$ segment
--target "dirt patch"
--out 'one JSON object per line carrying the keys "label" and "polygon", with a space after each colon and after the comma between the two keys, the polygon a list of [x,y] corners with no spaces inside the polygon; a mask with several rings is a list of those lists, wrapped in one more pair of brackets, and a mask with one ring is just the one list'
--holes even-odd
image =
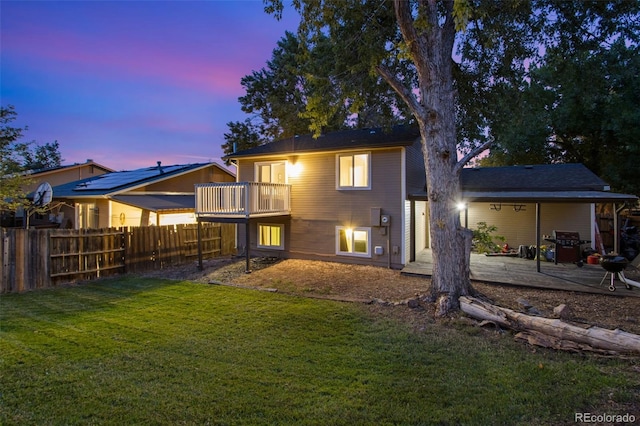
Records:
{"label": "dirt patch", "polygon": [[[194,264],[155,272],[146,276],[188,280],[206,283],[228,284],[265,289],[273,289],[286,294],[351,301],[374,302],[378,305],[389,305],[402,306],[398,313],[411,323],[430,321],[433,317],[432,305],[421,302],[417,303],[420,309],[406,309],[407,301],[426,295],[430,284],[428,279],[401,275],[399,271],[370,266],[352,265],[330,262],[298,260],[293,259],[285,260],[255,258],[251,260],[251,274],[245,274],[246,261],[235,258],[218,258],[203,262],[204,269],[200,272]],[[640,335],[640,322],[638,318],[640,298],[561,291],[535,289],[473,282],[475,289],[495,304],[518,311],[525,311],[523,302],[527,302],[543,316],[553,317],[553,309],[563,303],[569,307],[568,322],[585,325],[593,325],[610,329],[619,329]]]}

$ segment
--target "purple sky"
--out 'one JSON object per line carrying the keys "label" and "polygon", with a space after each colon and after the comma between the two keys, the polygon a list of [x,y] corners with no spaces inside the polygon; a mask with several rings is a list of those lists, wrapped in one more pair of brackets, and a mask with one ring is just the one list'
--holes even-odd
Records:
{"label": "purple sky", "polygon": [[215,161],[222,155],[221,147],[229,121],[242,121],[248,116],[241,111],[237,98],[245,94],[239,82],[242,77],[265,66],[277,42],[287,30],[295,32],[299,20],[291,8],[286,9],[281,22],[263,12],[262,1],[1,1],[0,5],[1,65],[1,105],[15,105],[19,117],[13,125],[29,127],[23,140],[42,144],[58,140],[64,164],[81,163],[89,159],[117,170],[127,170],[156,165],[157,160],[167,165]]}

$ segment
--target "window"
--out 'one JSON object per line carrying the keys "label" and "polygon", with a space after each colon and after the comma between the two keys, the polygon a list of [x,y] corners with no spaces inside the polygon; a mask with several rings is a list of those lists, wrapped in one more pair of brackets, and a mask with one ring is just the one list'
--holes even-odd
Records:
{"label": "window", "polygon": [[370,257],[370,236],[371,228],[359,228],[337,227],[337,232],[336,253],[338,254],[356,256]]}
{"label": "window", "polygon": [[286,161],[278,161],[276,162],[263,162],[255,163],[255,177],[257,182],[268,183],[286,183]]}
{"label": "window", "polygon": [[279,249],[284,249],[284,224],[258,224],[258,248]]}
{"label": "window", "polygon": [[338,189],[370,189],[370,153],[362,153],[360,154],[346,154],[337,156],[337,183]]}
{"label": "window", "polygon": [[98,228],[98,209],[94,203],[76,203],[77,220],[76,229],[93,229]]}

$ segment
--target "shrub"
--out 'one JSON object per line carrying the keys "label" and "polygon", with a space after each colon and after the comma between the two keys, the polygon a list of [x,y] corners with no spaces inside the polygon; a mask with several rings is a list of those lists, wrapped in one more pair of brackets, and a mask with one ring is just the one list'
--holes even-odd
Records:
{"label": "shrub", "polygon": [[489,225],[485,222],[477,222],[477,229],[473,230],[472,251],[480,253],[492,253],[501,251],[501,246],[494,241],[505,242],[505,237],[497,235],[493,235],[497,230],[496,225]]}

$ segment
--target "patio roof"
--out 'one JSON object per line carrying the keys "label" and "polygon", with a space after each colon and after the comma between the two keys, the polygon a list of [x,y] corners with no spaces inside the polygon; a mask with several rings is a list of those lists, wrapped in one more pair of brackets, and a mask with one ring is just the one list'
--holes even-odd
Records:
{"label": "patio roof", "polygon": [[[460,179],[463,199],[470,202],[569,202],[588,203],[607,202],[622,203],[639,199],[634,195],[611,192],[608,184],[582,164],[572,163],[568,164],[552,164],[517,166],[474,168],[463,168]],[[426,189],[424,192],[409,194],[409,199],[426,201],[428,197]]]}
{"label": "patio roof", "polygon": [[174,195],[154,194],[147,194],[145,195],[118,195],[111,197],[112,200],[138,208],[155,212],[192,212],[195,208],[195,194]]}

